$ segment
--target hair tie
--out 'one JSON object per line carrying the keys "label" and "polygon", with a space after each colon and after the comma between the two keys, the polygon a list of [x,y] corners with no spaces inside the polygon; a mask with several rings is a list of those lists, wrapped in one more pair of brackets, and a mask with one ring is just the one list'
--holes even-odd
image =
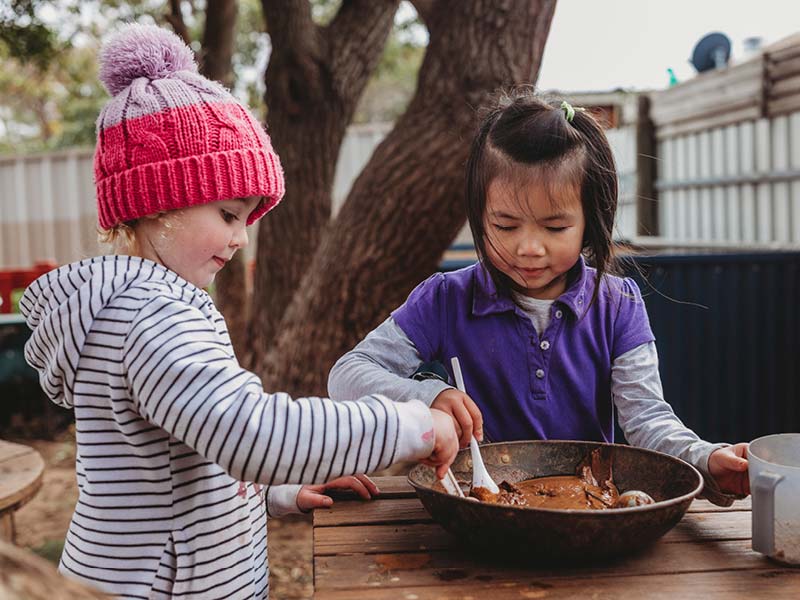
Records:
{"label": "hair tie", "polygon": [[561,102],[560,108],[564,111],[565,117],[568,122],[572,123],[574,118],[576,109],[568,102],[565,100]]}

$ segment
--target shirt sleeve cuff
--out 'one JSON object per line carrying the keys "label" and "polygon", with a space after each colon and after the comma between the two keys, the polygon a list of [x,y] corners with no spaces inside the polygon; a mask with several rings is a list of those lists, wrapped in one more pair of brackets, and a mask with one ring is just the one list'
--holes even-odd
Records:
{"label": "shirt sleeve cuff", "polygon": [[394,462],[403,460],[407,461],[416,460],[428,457],[432,453],[434,445],[434,436],[432,416],[429,408],[422,402],[417,399],[402,403],[392,403],[398,413],[399,428],[397,442],[397,449]]}
{"label": "shirt sleeve cuff", "polygon": [[447,383],[438,379],[427,379],[417,383],[418,387],[415,391],[418,399],[425,403],[429,408],[440,393],[448,389],[456,389]]}
{"label": "shirt sleeve cuff", "polygon": [[303,485],[289,484],[269,487],[267,493],[267,513],[270,518],[276,518],[290,514],[298,514],[302,512],[297,505],[297,497]]}
{"label": "shirt sleeve cuff", "polygon": [[700,470],[704,480],[704,487],[699,497],[704,498],[713,504],[723,507],[731,506],[735,500],[744,498],[744,496],[733,494],[729,494],[721,491],[715,480],[708,471],[708,461],[712,453],[718,449],[729,446],[731,444],[723,443],[711,444],[705,442],[702,451],[698,451],[695,457],[696,462],[695,466]]}

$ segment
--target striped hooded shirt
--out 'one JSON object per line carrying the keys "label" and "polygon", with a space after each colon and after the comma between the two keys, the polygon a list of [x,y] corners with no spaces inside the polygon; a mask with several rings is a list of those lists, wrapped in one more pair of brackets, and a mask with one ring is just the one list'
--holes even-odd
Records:
{"label": "striped hooded shirt", "polygon": [[319,398],[292,398],[282,393],[265,393],[258,377],[240,367],[233,353],[225,323],[206,293],[155,262],[128,256],[103,256],[71,264],[42,276],[27,289],[19,304],[33,333],[25,349],[26,360],[39,371],[41,387],[56,404],[75,410],[79,498],[67,535],[59,570],[123,598],[267,598],[268,590],[266,516],[295,509],[298,487],[278,484],[320,483],[345,474],[378,470],[396,461],[417,459],[431,454],[433,441],[422,437],[433,427],[429,411],[422,402],[394,403],[379,395],[342,403]]}

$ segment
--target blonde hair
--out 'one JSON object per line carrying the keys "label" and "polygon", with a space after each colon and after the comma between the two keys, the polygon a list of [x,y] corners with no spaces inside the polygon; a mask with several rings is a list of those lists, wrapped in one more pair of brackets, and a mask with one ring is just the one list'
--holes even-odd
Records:
{"label": "blonde hair", "polygon": [[135,254],[138,247],[134,228],[138,220],[133,220],[123,223],[118,223],[110,229],[97,228],[98,240],[100,244],[111,246],[115,254]]}
{"label": "blonde hair", "polygon": [[[115,254],[125,254],[135,256],[141,256],[141,249],[136,234],[136,226],[140,223],[142,219],[149,219],[160,220],[168,214],[176,212],[177,211],[163,211],[132,220],[115,224],[112,228],[108,229],[97,228],[99,243],[111,246],[112,249]],[[164,220],[164,225],[167,230],[174,226],[170,220]]]}

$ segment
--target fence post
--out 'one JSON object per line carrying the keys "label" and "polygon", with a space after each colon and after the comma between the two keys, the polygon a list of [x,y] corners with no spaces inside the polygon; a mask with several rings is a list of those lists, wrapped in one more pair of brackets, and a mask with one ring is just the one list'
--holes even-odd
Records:
{"label": "fence post", "polygon": [[648,95],[642,93],[638,98],[638,109],[636,129],[636,170],[637,234],[641,236],[655,236],[660,234],[658,220],[658,204],[655,183],[657,172],[657,163],[655,133],[655,128],[650,116],[650,100]]}

